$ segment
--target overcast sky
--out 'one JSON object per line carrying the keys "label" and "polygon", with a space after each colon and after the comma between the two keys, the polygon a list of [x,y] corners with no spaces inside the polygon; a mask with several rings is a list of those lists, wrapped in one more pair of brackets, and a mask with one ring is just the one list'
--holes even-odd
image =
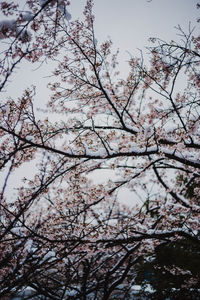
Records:
{"label": "overcast sky", "polygon": [[[149,37],[159,37],[165,40],[177,39],[177,31],[174,26],[181,25],[185,31],[188,31],[190,21],[192,27],[197,26],[197,22],[196,21],[200,11],[196,9],[197,0],[154,0],[150,1],[144,0],[94,0],[95,24],[95,29],[97,40],[105,40],[109,35],[112,39],[114,44],[114,48],[119,48],[120,52],[120,60],[128,60],[128,52],[134,55],[139,55],[138,48],[144,50],[144,47],[149,45],[148,40]],[[80,16],[84,6],[85,0],[72,0],[71,3],[70,12],[73,18]],[[125,70],[127,64],[121,64],[121,69]]]}
{"label": "overcast sky", "polygon": [[[154,0],[150,1],[146,0],[94,0],[95,26],[95,31],[98,42],[104,41],[109,36],[113,41],[113,49],[119,49],[120,68],[121,76],[127,75],[127,61],[129,57],[129,53],[135,56],[140,55],[139,49],[147,53],[145,46],[149,46],[148,37],[159,37],[165,40],[178,39],[177,35],[178,31],[174,28],[179,24],[187,33],[189,26],[189,22],[191,22],[191,27],[198,27],[197,18],[200,11],[196,9],[197,0]],[[52,70],[50,63],[34,72],[32,71],[37,67],[28,63],[24,63],[19,71],[15,73],[15,77],[12,77],[14,84],[9,85],[8,94],[14,96],[20,96],[24,88],[33,84],[37,86],[38,97],[45,92],[46,96],[46,79],[43,78]],[[69,10],[72,16],[72,20],[78,18],[82,18],[82,14],[86,0],[71,0],[71,4]]]}

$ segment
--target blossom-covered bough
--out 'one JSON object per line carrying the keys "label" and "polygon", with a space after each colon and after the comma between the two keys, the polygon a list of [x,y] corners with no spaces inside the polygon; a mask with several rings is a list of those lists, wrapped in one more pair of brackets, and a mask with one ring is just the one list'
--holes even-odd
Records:
{"label": "blossom-covered bough", "polygon": [[[9,90],[10,81],[14,83],[14,70],[25,60],[35,63],[53,61],[58,64],[53,74],[55,81],[48,84],[53,96],[47,100],[47,112],[57,114],[57,122],[50,122],[47,118],[39,119],[34,104],[35,88],[26,89],[20,99],[9,99],[1,102],[0,117],[1,152],[0,158],[3,182],[1,194],[0,295],[2,299],[18,294],[25,298],[42,299],[131,299],[140,262],[152,256],[157,246],[176,242],[187,241],[199,249],[200,177],[200,104],[199,100],[200,82],[199,71],[200,55],[199,48],[200,38],[190,29],[187,35],[179,28],[181,42],[167,42],[153,38],[148,67],[144,64],[143,59],[131,57],[129,63],[130,71],[127,79],[121,79],[117,69],[117,53],[113,53],[110,39],[99,45],[94,34],[94,17],[92,13],[93,1],[87,0],[84,12],[84,21],[72,20],[68,11],[69,1],[61,0],[33,1],[28,0],[22,10],[16,2],[1,2],[1,9],[6,19],[0,23],[0,37],[2,41],[1,62],[1,91]],[[37,169],[33,179],[23,177],[23,183],[17,189],[14,200],[10,201],[9,178],[26,163],[31,164],[37,160]],[[124,186],[132,192],[134,204],[138,193],[142,193],[142,205],[121,205],[118,193]],[[108,169],[118,180],[109,180],[103,185],[89,179],[95,171],[100,176]],[[178,267],[177,272],[187,275],[185,280],[189,282],[187,289],[194,288],[200,276]]]}

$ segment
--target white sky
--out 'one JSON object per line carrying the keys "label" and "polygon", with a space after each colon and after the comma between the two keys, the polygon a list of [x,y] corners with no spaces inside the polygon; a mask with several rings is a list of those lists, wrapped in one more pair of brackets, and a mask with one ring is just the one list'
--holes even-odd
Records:
{"label": "white sky", "polygon": [[[197,0],[153,0],[149,2],[145,0],[95,0],[94,13],[95,11],[95,27],[96,37],[99,42],[104,40],[109,36],[113,41],[113,49],[119,48],[120,52],[120,64],[121,76],[125,75],[127,71],[127,64],[125,63],[129,57],[128,52],[134,55],[140,55],[138,48],[146,52],[145,46],[149,46],[148,37],[159,37],[165,40],[177,39],[177,32],[175,28],[179,23],[186,32],[189,27],[189,22],[191,22],[191,27],[198,26],[196,22],[199,12],[196,8]],[[26,62],[21,65],[21,68],[15,71],[15,75],[13,76],[6,92],[3,96],[3,98],[7,96],[18,97],[22,94],[23,90],[32,84],[36,86],[36,107],[47,100],[49,93],[46,88],[47,80],[45,76],[49,75],[52,68],[51,63],[34,72],[32,71],[37,67]],[[82,18],[82,13],[86,0],[71,0],[71,5],[69,9],[73,19],[80,17]],[[29,172],[26,167],[22,170],[18,170],[19,176],[15,174],[15,179],[9,181],[8,185],[12,186],[16,186],[16,179],[25,176],[24,172],[32,173],[33,169],[29,170]]]}
{"label": "white sky", "polygon": [[[149,2],[145,0],[94,0],[95,24],[95,29],[97,40],[105,40],[109,35],[112,39],[114,48],[119,48],[120,52],[120,60],[126,61],[129,57],[128,52],[134,55],[139,55],[138,48],[144,50],[145,46],[151,45],[147,41],[149,37],[159,37],[166,40],[177,39],[175,27],[179,24],[187,31],[188,30],[189,22],[191,22],[192,27],[197,25],[196,21],[200,11],[196,9],[197,0],[153,0]],[[86,0],[72,0],[69,9],[73,19],[80,16]],[[121,71],[126,74],[126,64],[122,63],[121,66]]]}
{"label": "white sky", "polygon": [[[95,26],[96,37],[99,42],[103,41],[108,37],[112,38],[114,51],[119,48],[120,70],[121,77],[126,76],[127,72],[127,65],[126,61],[130,58],[129,54],[136,56],[140,55],[139,49],[143,50],[144,54],[148,52],[145,47],[151,45],[148,41],[148,37],[159,37],[165,40],[169,41],[173,39],[178,40],[176,27],[179,23],[187,33],[191,21],[191,27],[196,26],[196,30],[199,29],[198,24],[196,21],[200,11],[196,9],[197,0],[153,0],[149,2],[145,0],[94,0]],[[32,84],[37,86],[38,100],[41,105],[41,96],[43,100],[48,93],[46,89],[47,79],[44,78],[49,75],[53,66],[49,63],[38,70],[34,72],[32,71],[37,67],[28,63],[24,63],[11,79],[11,83],[8,87],[7,95],[15,97],[21,95],[24,89]],[[72,14],[72,19],[82,18],[82,13],[86,0],[72,0],[68,11]]]}

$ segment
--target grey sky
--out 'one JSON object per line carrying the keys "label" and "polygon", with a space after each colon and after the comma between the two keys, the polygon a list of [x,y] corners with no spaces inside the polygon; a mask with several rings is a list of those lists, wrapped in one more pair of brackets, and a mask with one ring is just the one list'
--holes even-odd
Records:
{"label": "grey sky", "polygon": [[[189,22],[191,22],[191,27],[198,26],[196,21],[200,11],[196,9],[197,0],[153,0],[149,2],[145,0],[94,0],[95,26],[95,30],[98,40],[105,40],[109,35],[112,39],[114,44],[113,46],[120,49],[120,60],[126,60],[128,57],[127,51],[128,52],[134,55],[139,55],[138,48],[144,50],[145,46],[149,45],[148,40],[149,37],[159,37],[166,40],[176,39],[177,31],[174,27],[180,24],[186,32],[189,27]],[[85,0],[71,0],[70,12],[73,19],[81,15],[84,6]],[[124,64],[120,66],[124,71],[126,67]]]}
{"label": "grey sky", "polygon": [[[119,56],[121,76],[125,75],[127,71],[127,66],[126,62],[129,57],[129,53],[135,56],[140,55],[138,49],[146,51],[145,46],[149,46],[148,37],[159,37],[165,40],[177,39],[177,31],[175,28],[179,23],[187,33],[191,21],[191,27],[196,26],[196,30],[199,29],[198,23],[196,21],[200,11],[196,9],[197,0],[153,0],[149,2],[145,0],[94,0],[95,26],[96,37],[99,42],[103,41],[109,36],[113,41],[113,49],[119,48],[120,52]],[[12,96],[20,96],[24,88],[28,87],[32,84],[36,85],[38,94],[43,94],[47,80],[43,77],[50,75],[51,67],[50,62],[35,72],[32,71],[37,67],[28,63],[24,63],[21,67],[20,72],[16,70],[15,77],[12,77],[13,84],[9,86],[8,94]],[[82,14],[86,0],[72,0],[69,9],[73,19],[82,18]]]}

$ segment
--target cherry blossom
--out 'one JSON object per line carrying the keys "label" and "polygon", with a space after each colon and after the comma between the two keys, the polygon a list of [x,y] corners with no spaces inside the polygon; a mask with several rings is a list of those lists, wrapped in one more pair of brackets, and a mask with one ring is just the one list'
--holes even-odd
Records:
{"label": "cherry blossom", "polygon": [[[67,120],[53,122],[46,118],[38,118],[34,103],[36,87],[27,88],[19,99],[8,98],[0,107],[0,164],[4,179],[1,192],[0,283],[0,295],[2,299],[30,292],[33,298],[58,299],[125,299],[130,299],[137,269],[142,260],[153,256],[156,248],[162,244],[185,240],[199,246],[200,180],[200,114],[199,103],[200,81],[199,77],[200,49],[199,38],[190,28],[188,34],[178,27],[181,40],[168,42],[155,38],[151,39],[153,45],[149,49],[149,61],[145,64],[142,58],[131,57],[129,63],[130,72],[127,78],[121,79],[118,72],[117,52],[113,51],[112,41],[97,42],[94,29],[93,1],[87,0],[83,14],[84,20],[72,20],[68,8],[71,2],[62,0],[28,1],[22,10],[20,4],[0,2],[5,19],[0,24],[0,39],[6,41],[7,46],[1,54],[1,91],[8,90],[16,68],[24,61],[33,62],[57,61],[49,86],[51,95],[45,112],[65,116]],[[33,161],[37,167],[31,179],[27,175],[16,188],[11,202],[6,193],[12,176],[26,164],[32,169]],[[133,194],[132,207],[121,203],[117,193],[126,186]],[[199,275],[173,265],[169,272],[180,274],[191,274],[190,287],[199,280]],[[114,174],[113,178],[102,184],[90,179],[95,174],[103,174],[108,170]],[[140,206],[135,200],[138,194],[142,194]],[[186,82],[185,86],[179,87],[179,80]]]}

